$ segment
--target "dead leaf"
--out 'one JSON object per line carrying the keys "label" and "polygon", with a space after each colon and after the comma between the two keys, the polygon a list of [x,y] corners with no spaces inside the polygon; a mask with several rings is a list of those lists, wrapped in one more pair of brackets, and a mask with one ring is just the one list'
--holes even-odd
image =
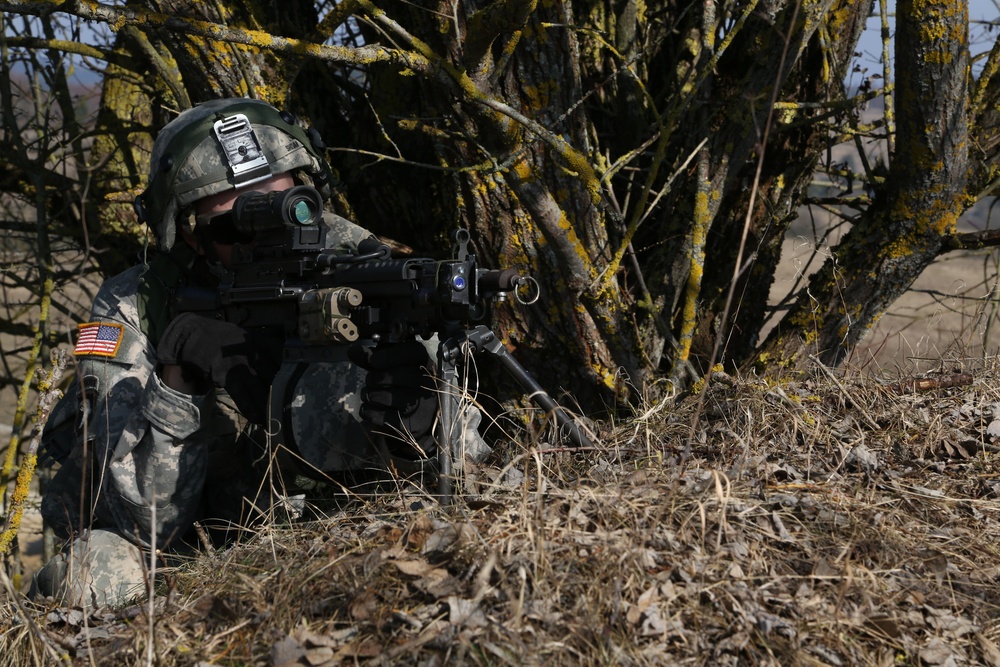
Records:
{"label": "dead leaf", "polygon": [[927,624],[936,629],[940,635],[950,638],[960,638],[966,635],[975,633],[976,629],[973,623],[963,617],[958,617],[946,610],[927,607],[928,614],[926,620]]}
{"label": "dead leaf", "polygon": [[348,611],[351,617],[356,620],[361,621],[371,620],[377,610],[377,595],[371,588],[367,588],[349,603]]}
{"label": "dead leaf", "polygon": [[366,638],[343,647],[337,654],[337,658],[374,658],[380,656],[383,651],[383,647],[377,642],[370,638]]}
{"label": "dead leaf", "polygon": [[405,574],[413,576],[424,576],[436,568],[423,560],[410,559],[406,560],[393,561],[399,570]]}
{"label": "dead leaf", "polygon": [[72,608],[58,608],[48,614],[46,618],[47,622],[56,624],[61,623],[74,627],[80,626],[83,622],[84,617],[83,613],[80,609]]}
{"label": "dead leaf", "polygon": [[452,625],[471,628],[478,627],[485,627],[487,624],[487,619],[482,611],[474,601],[452,596],[448,598],[449,614],[449,621]]}
{"label": "dead leaf", "polygon": [[630,624],[635,625],[639,623],[647,609],[659,599],[658,586],[653,586],[640,595],[636,603],[630,606],[626,614],[626,619]]}
{"label": "dead leaf", "polygon": [[430,517],[425,514],[421,514],[414,520],[405,533],[405,543],[411,549],[418,551],[422,549],[429,535],[433,532],[434,528]]}
{"label": "dead leaf", "polygon": [[780,539],[787,542],[794,542],[795,540],[794,536],[788,531],[778,513],[776,511],[772,513],[772,521]]}
{"label": "dead leaf", "polygon": [[466,501],[466,503],[470,510],[475,511],[485,510],[500,511],[507,507],[502,503],[480,499],[470,499]]}
{"label": "dead leaf", "polygon": [[358,634],[358,629],[354,627],[349,628],[344,628],[332,631],[328,635],[329,639],[339,645],[343,644]]}
{"label": "dead leaf", "polygon": [[956,659],[952,650],[944,641],[939,638],[933,638],[919,653],[921,659],[925,664],[934,666],[939,665],[943,667],[957,667]]}
{"label": "dead leaf", "polygon": [[215,596],[211,594],[205,594],[196,600],[190,607],[191,611],[200,619],[205,619],[210,613],[214,604]]}
{"label": "dead leaf", "polygon": [[212,594],[207,594],[202,596],[192,605],[192,609],[200,619],[215,618],[230,621],[240,618],[240,614],[236,610],[230,601],[222,597]]}
{"label": "dead leaf", "polygon": [[819,657],[825,662],[833,667],[842,667],[843,663],[838,654],[827,647],[820,645],[809,646],[808,650]]}
{"label": "dead leaf", "polygon": [[873,616],[866,620],[865,625],[873,629],[879,634],[892,639],[898,639],[902,634],[900,630],[898,622],[893,618],[886,616]]}
{"label": "dead leaf", "polygon": [[272,645],[270,653],[271,663],[272,667],[292,667],[296,665],[300,665],[299,659],[305,656],[306,650],[296,639],[291,636],[290,635]]}
{"label": "dead leaf", "polygon": [[814,566],[813,572],[813,576],[818,578],[825,579],[840,577],[841,573],[840,568],[829,562],[829,560],[824,557],[820,557]]}
{"label": "dead leaf", "polygon": [[880,467],[880,462],[877,454],[873,452],[864,444],[858,444],[850,450],[844,460],[844,465],[866,472],[872,472],[876,470]]}
{"label": "dead leaf", "polygon": [[982,651],[984,661],[991,667],[1000,667],[1000,648],[991,640],[985,636],[977,633],[976,638]]}
{"label": "dead leaf", "polygon": [[110,639],[113,635],[110,629],[105,626],[98,626],[96,627],[86,627],[82,629],[73,637],[72,642],[75,646],[80,647],[87,646],[91,642]]}
{"label": "dead leaf", "polygon": [[949,563],[947,556],[943,553],[939,551],[931,549],[927,550],[920,554],[923,561],[923,565],[926,570],[935,574],[940,582],[948,569]]}
{"label": "dead leaf", "polygon": [[665,634],[669,629],[673,629],[673,624],[669,624],[662,618],[659,607],[655,605],[648,609],[643,618],[639,634],[644,637],[661,636]]}
{"label": "dead leaf", "polygon": [[395,565],[403,573],[417,578],[413,583],[417,588],[438,598],[454,594],[459,590],[461,585],[459,581],[450,575],[448,571],[442,568],[437,568],[422,560],[410,559],[406,560],[395,561]]}
{"label": "dead leaf", "polygon": [[335,655],[334,650],[328,646],[320,646],[306,651],[305,658],[306,663],[313,667],[318,667],[333,660]]}
{"label": "dead leaf", "polygon": [[319,647],[326,647],[335,646],[338,644],[333,637],[329,635],[322,635],[315,633],[308,629],[303,628],[294,632],[294,637],[307,649],[311,649]]}
{"label": "dead leaf", "polygon": [[453,524],[448,523],[437,528],[427,539],[420,551],[422,555],[446,552],[463,545],[475,538],[475,529],[470,525],[465,523]]}

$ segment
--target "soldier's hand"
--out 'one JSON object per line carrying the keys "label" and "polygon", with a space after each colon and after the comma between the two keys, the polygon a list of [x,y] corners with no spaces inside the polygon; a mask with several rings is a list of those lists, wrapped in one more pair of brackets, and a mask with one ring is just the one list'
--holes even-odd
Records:
{"label": "soldier's hand", "polygon": [[[430,359],[425,347],[418,341],[405,341],[374,348],[356,345],[349,348],[349,356],[354,363],[368,371],[362,398],[361,416],[375,431],[390,438],[393,453],[410,458],[431,456],[434,443],[433,429],[438,407],[433,378],[428,371]],[[412,446],[415,441],[419,449]]]}
{"label": "soldier's hand", "polygon": [[268,389],[278,369],[281,347],[280,339],[262,332],[249,332],[234,324],[202,317],[191,313],[181,313],[170,322],[157,347],[157,359],[161,367],[161,376],[169,386],[171,369],[180,368],[185,386],[191,388],[193,393],[206,393],[213,385],[227,391],[244,417],[255,423],[264,423],[266,419]]}

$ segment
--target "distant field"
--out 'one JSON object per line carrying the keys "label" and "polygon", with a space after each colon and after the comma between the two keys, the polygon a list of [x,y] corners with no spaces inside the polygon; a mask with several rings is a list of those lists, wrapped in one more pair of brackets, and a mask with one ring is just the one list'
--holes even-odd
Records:
{"label": "distant field", "polygon": [[[856,349],[849,362],[852,368],[863,368],[868,371],[882,370],[890,374],[922,372],[938,368],[944,360],[996,354],[1000,342],[994,321],[998,315],[993,311],[1000,307],[1000,292],[997,285],[1000,256],[995,249],[948,253],[925,270],[907,293],[895,302]],[[771,304],[779,303],[801,276],[819,268],[821,259],[830,254],[827,249],[819,259],[807,265],[815,247],[814,234],[810,222],[803,217],[789,231],[783,244],[783,255],[771,292]],[[997,226],[991,218],[993,199],[982,201],[965,214],[960,221],[960,231],[967,232]],[[829,244],[836,244],[845,230],[830,235]]]}

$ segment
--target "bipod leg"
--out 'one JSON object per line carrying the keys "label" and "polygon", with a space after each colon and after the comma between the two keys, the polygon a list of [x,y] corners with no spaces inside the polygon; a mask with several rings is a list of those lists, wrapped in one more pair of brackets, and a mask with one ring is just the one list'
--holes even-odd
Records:
{"label": "bipod leg", "polygon": [[484,325],[480,325],[466,332],[466,338],[475,351],[484,351],[495,357],[520,385],[530,398],[548,413],[553,415],[560,434],[565,434],[579,447],[591,448],[593,444],[571,415],[558,404],[538,383],[519,362],[510,355],[491,329]]}
{"label": "bipod leg", "polygon": [[453,498],[453,477],[454,449],[457,394],[458,390],[457,373],[457,359],[461,349],[458,343],[453,338],[439,342],[438,353],[438,369],[441,381],[438,395],[440,416],[438,446],[439,469],[438,484],[438,493],[442,505],[451,505]]}

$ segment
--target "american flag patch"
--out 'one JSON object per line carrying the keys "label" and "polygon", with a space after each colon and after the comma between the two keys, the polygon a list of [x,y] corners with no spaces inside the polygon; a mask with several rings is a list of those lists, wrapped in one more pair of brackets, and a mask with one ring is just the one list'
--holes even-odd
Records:
{"label": "american flag patch", "polygon": [[96,323],[78,324],[78,331],[79,335],[74,351],[74,355],[93,355],[111,357],[115,357],[123,338],[124,328],[122,324]]}

